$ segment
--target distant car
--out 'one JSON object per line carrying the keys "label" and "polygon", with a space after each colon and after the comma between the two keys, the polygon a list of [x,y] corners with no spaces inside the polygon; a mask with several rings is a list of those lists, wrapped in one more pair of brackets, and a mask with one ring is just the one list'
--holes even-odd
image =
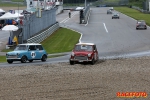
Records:
{"label": "distant car", "polygon": [[138,20],[137,23],[136,27],[137,31],[139,29],[147,29],[147,26],[144,20]]}
{"label": "distant car", "polygon": [[75,64],[76,61],[77,63],[80,62],[89,62],[93,65],[98,59],[99,58],[97,49],[95,44],[93,43],[78,43],[78,45],[77,43],[72,51],[71,56],[69,60],[71,65]]}
{"label": "distant car", "polygon": [[113,12],[112,17],[112,19],[116,18],[119,19],[120,17],[119,13],[117,12]]}
{"label": "distant car", "polygon": [[78,11],[83,10],[85,8],[83,7],[76,7],[75,10]]}
{"label": "distant car", "polygon": [[21,61],[22,63],[26,63],[27,59],[30,63],[31,62],[34,60],[38,60],[45,61],[47,60],[47,54],[45,50],[44,49],[41,44],[33,43],[28,43],[30,44],[26,43],[28,44],[21,44],[17,45],[15,49],[13,50],[15,51],[7,52],[6,55],[7,62],[10,64],[14,62],[12,61]]}
{"label": "distant car", "polygon": [[107,9],[107,14],[112,14],[113,11],[110,9],[108,11]]}

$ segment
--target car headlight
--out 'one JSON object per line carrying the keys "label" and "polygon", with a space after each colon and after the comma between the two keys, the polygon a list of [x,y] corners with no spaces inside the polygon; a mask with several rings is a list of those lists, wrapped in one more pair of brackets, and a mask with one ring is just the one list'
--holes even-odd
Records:
{"label": "car headlight", "polygon": [[73,51],[71,54],[73,57],[75,55]]}
{"label": "car headlight", "polygon": [[91,57],[91,53],[90,54],[89,52],[88,57]]}

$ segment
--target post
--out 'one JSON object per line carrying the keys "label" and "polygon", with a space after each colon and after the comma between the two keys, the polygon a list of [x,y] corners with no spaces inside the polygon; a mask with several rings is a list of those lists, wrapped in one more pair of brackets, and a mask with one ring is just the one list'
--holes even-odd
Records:
{"label": "post", "polygon": [[86,8],[86,0],[85,1],[85,10]]}

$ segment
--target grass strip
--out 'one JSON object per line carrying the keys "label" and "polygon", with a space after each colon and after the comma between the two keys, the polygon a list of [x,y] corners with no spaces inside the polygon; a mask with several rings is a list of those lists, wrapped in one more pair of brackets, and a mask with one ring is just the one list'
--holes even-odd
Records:
{"label": "grass strip", "polygon": [[61,28],[59,29],[51,35],[51,36],[46,39],[41,43],[46,51],[47,51],[48,54],[56,53],[69,52],[71,51],[76,43],[78,43],[80,36],[80,34],[74,31],[64,28]]}
{"label": "grass strip", "polygon": [[6,62],[6,56],[0,56],[0,63],[2,63]]}
{"label": "grass strip", "polygon": [[122,13],[124,13],[124,14],[129,16],[137,20],[145,20],[147,25],[149,25],[150,27],[150,14],[146,14],[134,9],[126,7],[114,7],[114,9]]}

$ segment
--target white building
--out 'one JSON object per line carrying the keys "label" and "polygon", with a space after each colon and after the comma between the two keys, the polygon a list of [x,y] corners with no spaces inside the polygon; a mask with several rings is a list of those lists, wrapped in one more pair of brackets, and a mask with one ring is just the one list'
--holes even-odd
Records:
{"label": "white building", "polygon": [[55,6],[63,5],[63,0],[26,0],[27,5],[27,9],[36,8],[40,8],[43,9],[41,8],[46,9],[50,9]]}

